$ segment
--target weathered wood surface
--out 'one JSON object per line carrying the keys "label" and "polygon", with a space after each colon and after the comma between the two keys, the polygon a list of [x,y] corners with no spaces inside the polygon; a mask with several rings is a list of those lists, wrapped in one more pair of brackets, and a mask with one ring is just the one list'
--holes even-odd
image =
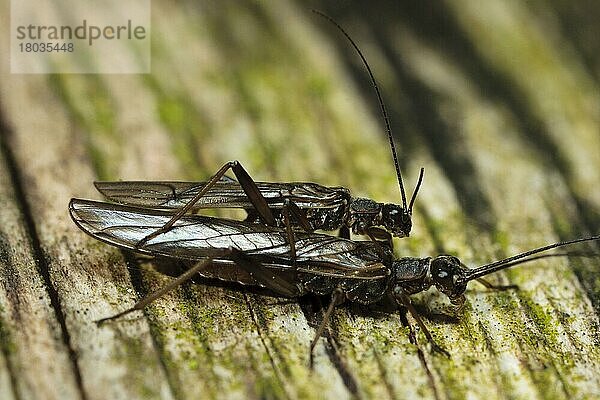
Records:
{"label": "weathered wood surface", "polygon": [[[179,5],[153,1],[152,75],[10,75],[4,61],[0,75],[1,146],[0,161],[0,397],[4,399],[231,398],[346,398],[530,399],[553,398],[591,399],[600,396],[600,266],[597,259],[550,259],[492,276],[492,280],[519,284],[520,290],[493,294],[473,283],[464,312],[455,320],[447,316],[448,304],[432,291],[414,299],[434,336],[452,355],[451,359],[433,355],[413,320],[398,312],[384,313],[350,305],[337,309],[332,322],[332,339],[318,343],[315,371],[308,370],[308,350],[316,319],[311,299],[292,303],[227,286],[188,284],[135,315],[99,328],[92,321],[122,310],[169,279],[156,271],[153,262],[143,262],[83,235],[68,218],[67,203],[71,197],[99,198],[90,183],[96,179],[203,179],[228,160],[238,159],[260,180],[309,180],[352,188],[354,194],[398,202],[397,186],[371,87],[355,53],[330,25],[307,12],[306,5],[288,2]],[[429,255],[444,252],[458,255],[470,266],[550,242],[600,232],[600,64],[598,47],[600,8],[593,2],[485,2],[460,0],[399,7],[373,6],[363,10],[313,3],[339,20],[360,44],[374,67],[390,111],[408,187],[412,186],[420,165],[426,168],[426,180],[417,204],[412,238],[396,241],[398,254]],[[4,0],[0,26],[8,27],[8,2]],[[0,43],[1,59],[8,60],[7,38]]]}

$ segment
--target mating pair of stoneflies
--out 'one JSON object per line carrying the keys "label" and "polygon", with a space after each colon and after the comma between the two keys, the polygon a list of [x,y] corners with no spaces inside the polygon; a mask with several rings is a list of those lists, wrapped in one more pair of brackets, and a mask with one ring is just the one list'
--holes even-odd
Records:
{"label": "mating pair of stoneflies", "polygon": [[[391,296],[411,313],[435,351],[449,354],[436,343],[411,303],[410,296],[434,286],[443,293],[458,307],[462,304],[468,281],[476,280],[492,289],[503,289],[515,286],[495,286],[484,280],[482,276],[542,257],[541,252],[581,242],[600,240],[600,235],[551,244],[471,269],[454,256],[442,255],[434,258],[394,257],[391,236],[404,237],[410,235],[413,205],[423,178],[422,168],[411,200],[407,201],[388,119],[382,99],[369,66],[355,43],[335,21],[320,12],[315,12],[333,23],[347,38],[358,53],[367,69],[378,98],[386,128],[400,188],[402,205],[385,204],[362,198],[353,198],[344,187],[327,187],[307,182],[285,183],[255,182],[238,161],[228,162],[207,182],[130,181],[114,182],[96,182],[96,188],[113,203],[72,199],[69,208],[72,218],[81,229],[95,238],[115,246],[147,255],[168,257],[191,262],[192,267],[168,285],[144,298],[131,308],[98,322],[111,320],[144,307],[170,290],[196,275],[263,287],[277,295],[294,298],[308,294],[330,295],[331,299],[311,344],[311,354],[335,307],[345,301],[369,305]],[[245,221],[232,220],[195,215],[202,208],[242,208],[249,214]],[[367,235],[370,241],[350,240],[350,229],[354,234]],[[339,237],[313,232],[317,230],[332,231],[339,229]],[[228,169],[233,172],[237,180],[225,176]]]}

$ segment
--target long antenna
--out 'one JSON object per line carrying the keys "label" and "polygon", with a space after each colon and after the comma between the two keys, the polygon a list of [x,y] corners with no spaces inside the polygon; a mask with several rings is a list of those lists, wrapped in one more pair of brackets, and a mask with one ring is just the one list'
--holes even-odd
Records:
{"label": "long antenna", "polygon": [[479,278],[488,274],[526,262],[532,261],[538,257],[527,258],[527,257],[549,250],[577,243],[589,241],[600,240],[600,235],[582,238],[561,242],[559,242],[534,249],[497,261],[484,265],[468,271],[461,280],[468,281]]}
{"label": "long antenna", "polygon": [[388,138],[392,153],[395,168],[398,180],[404,210],[407,210],[407,203],[406,196],[401,173],[398,161],[395,145],[393,139],[391,127],[384,103],[377,84],[371,69],[366,59],[363,55],[361,51],[353,40],[349,35],[334,19],[318,10],[312,9],[312,12],[330,21],[349,41],[360,57],[369,74],[373,87],[376,93],[385,125]]}
{"label": "long antenna", "polygon": [[417,183],[414,190],[409,204],[408,211],[409,214],[412,214],[412,211],[415,200],[423,180],[424,173],[424,169],[423,166],[420,170],[420,172]]}

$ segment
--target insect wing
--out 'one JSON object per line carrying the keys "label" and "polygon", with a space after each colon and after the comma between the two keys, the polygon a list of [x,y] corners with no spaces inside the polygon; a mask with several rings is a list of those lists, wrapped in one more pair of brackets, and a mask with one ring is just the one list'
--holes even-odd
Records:
{"label": "insect wing", "polygon": [[[148,181],[117,181],[113,182],[95,182],[96,189],[110,200],[121,204],[148,208],[165,209],[178,209],[184,206],[205,186],[206,182]],[[309,182],[285,183],[257,182],[257,186],[271,208],[282,208],[285,199],[289,199],[302,208],[328,208],[339,207],[348,199],[350,195],[347,189],[342,187],[327,187]],[[238,182],[230,178],[225,178],[218,182],[194,205],[193,210],[198,210],[204,208],[237,208],[252,209],[253,205]]]}
{"label": "insect wing", "polygon": [[[261,263],[275,265],[281,268],[290,268],[292,263],[289,244],[284,230],[263,225],[196,215],[184,217],[177,221],[171,230],[152,239],[139,248],[135,246],[144,238],[163,226],[172,216],[167,212],[158,210],[142,209],[115,204],[78,199],[72,199],[69,206],[71,217],[80,228],[91,236],[107,243],[121,248],[151,255],[157,255],[187,260],[197,260],[209,257],[226,260],[229,247],[237,249]],[[371,242],[358,242],[321,234],[296,232],[297,263],[304,272],[319,275],[357,279],[377,279],[387,275],[387,271],[377,246]]]}
{"label": "insect wing", "polygon": [[[101,182],[94,182],[96,189],[106,198],[120,204],[142,207],[161,209],[177,209],[183,207],[189,201],[201,190],[205,182],[152,181],[127,181]],[[204,203],[212,202],[216,204],[212,207],[218,207],[219,201],[214,199],[216,194],[223,194],[223,187],[218,193],[214,187],[200,202],[195,205],[194,210],[202,208]],[[241,192],[238,194],[243,197],[244,193],[238,184],[236,189],[234,186],[234,194],[238,188]]]}
{"label": "insect wing", "polygon": [[288,247],[278,231],[271,232],[268,227],[262,225],[242,224],[240,222],[201,216],[189,216],[181,218],[170,230],[149,241],[140,247],[135,246],[144,238],[162,227],[173,215],[160,210],[142,209],[115,204],[78,199],[72,199],[69,208],[71,216],[76,224],[84,231],[95,238],[115,246],[147,254],[164,256],[190,260],[197,260],[208,257],[217,257],[231,247],[247,253],[251,252],[255,254],[263,252],[278,256],[286,257],[289,251]]}

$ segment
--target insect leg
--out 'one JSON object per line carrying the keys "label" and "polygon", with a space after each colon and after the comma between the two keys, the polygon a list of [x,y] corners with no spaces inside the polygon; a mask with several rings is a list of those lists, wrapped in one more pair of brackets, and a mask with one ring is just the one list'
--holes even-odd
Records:
{"label": "insect leg", "polygon": [[295,220],[300,226],[303,230],[310,233],[314,231],[304,212],[292,201],[289,199],[285,199],[283,206],[282,213],[288,239],[291,249],[292,261],[295,263],[296,256],[295,241],[293,234],[293,229],[291,217],[293,216]]}
{"label": "insect leg", "polygon": [[393,249],[393,242],[392,237],[390,233],[380,228],[376,227],[369,227],[366,232],[370,239],[374,242],[381,245],[382,241],[391,249]]}
{"label": "insect leg", "polygon": [[196,202],[206,194],[210,189],[213,186],[223,178],[227,170],[231,169],[237,178],[239,183],[260,216],[267,225],[275,226],[275,219],[268,205],[266,200],[251,177],[238,161],[230,161],[221,167],[198,193],[167,222],[159,229],[145,237],[136,244],[138,248],[142,246],[150,240],[163,233],[168,232],[175,223],[178,220],[184,215],[189,212]]}
{"label": "insect leg", "polygon": [[226,165],[230,166],[240,185],[263,221],[270,226],[275,226],[276,222],[272,212],[265,198],[260,191],[254,180],[250,176],[238,160],[227,163]]}
{"label": "insect leg", "polygon": [[493,284],[483,278],[477,278],[476,281],[477,281],[488,289],[501,291],[504,290],[515,289],[519,289],[518,285],[513,284],[509,285],[499,285]]}
{"label": "insect leg", "polygon": [[371,239],[375,242],[386,242],[391,249],[393,245],[392,238],[392,236],[389,232],[384,229],[379,228],[375,226],[371,226],[367,231],[367,233]]}
{"label": "insect leg", "polygon": [[[363,232],[375,243],[381,246],[382,243],[384,243],[391,249],[393,249],[393,240],[391,234],[383,229],[376,227],[369,227]],[[339,232],[339,236],[346,239],[350,239],[350,229],[345,225],[341,225]]]}
{"label": "insect leg", "polygon": [[313,356],[314,348],[316,345],[324,330],[328,324],[330,318],[336,305],[341,304],[344,298],[344,293],[341,288],[337,288],[333,291],[330,303],[316,332],[314,338],[311,343],[310,348],[310,365],[312,369],[313,363]]}
{"label": "insect leg", "polygon": [[309,232],[309,233],[314,231],[314,229],[308,220],[304,211],[290,199],[286,199],[284,205],[284,209],[287,209],[290,214],[294,217],[296,221],[304,231]]}
{"label": "insect leg", "polygon": [[286,200],[284,204],[284,207],[282,211],[283,219],[286,231],[287,239],[289,243],[290,247],[290,252],[293,266],[295,270],[296,258],[296,253],[295,240],[292,228],[290,217],[290,207],[289,209],[290,201]]}
{"label": "insect leg", "polygon": [[295,240],[291,218],[292,215],[304,231],[308,232],[312,232],[314,231],[304,212],[292,201],[289,199],[285,199],[282,210],[283,221],[285,226],[288,243],[290,244],[290,253],[292,261],[292,265],[296,275],[296,251]]}
{"label": "insect leg", "polygon": [[95,322],[99,325],[107,321],[114,320],[132,312],[143,309],[149,304],[162,296],[171,290],[179,286],[186,281],[190,279],[200,271],[206,268],[212,263],[212,259],[207,259],[198,263],[175,279],[168,284],[152,293],[140,300],[131,308],[110,317],[100,319]]}
{"label": "insect leg", "polygon": [[443,348],[436,343],[431,334],[422,320],[419,315],[417,311],[412,304],[410,299],[403,291],[399,291],[394,294],[397,301],[399,301],[402,305],[406,307],[421,329],[425,335],[427,339],[431,345],[434,352],[440,353],[450,358],[450,354]]}
{"label": "insect leg", "polygon": [[271,271],[263,266],[260,262],[250,257],[243,252],[233,248],[228,249],[229,254],[228,258],[235,262],[237,266],[244,270],[246,272],[261,285],[270,290],[283,296],[290,297],[295,297],[299,295],[300,291],[298,287],[281,276],[275,271]]}
{"label": "insect leg", "polygon": [[349,228],[345,225],[342,225],[339,230],[339,232],[338,236],[345,239],[350,239],[350,232]]}

